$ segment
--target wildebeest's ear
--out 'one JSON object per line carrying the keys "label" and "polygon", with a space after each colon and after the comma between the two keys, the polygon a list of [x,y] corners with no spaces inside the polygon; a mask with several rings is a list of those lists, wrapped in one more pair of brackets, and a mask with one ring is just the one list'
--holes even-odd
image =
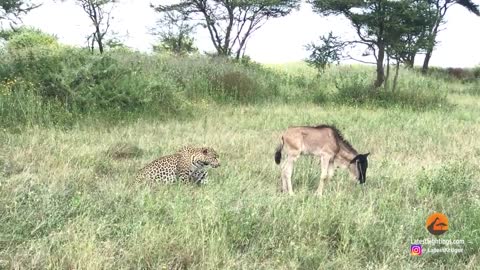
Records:
{"label": "wildebeest's ear", "polygon": [[371,153],[369,152],[365,154],[364,153],[364,157],[366,157]]}

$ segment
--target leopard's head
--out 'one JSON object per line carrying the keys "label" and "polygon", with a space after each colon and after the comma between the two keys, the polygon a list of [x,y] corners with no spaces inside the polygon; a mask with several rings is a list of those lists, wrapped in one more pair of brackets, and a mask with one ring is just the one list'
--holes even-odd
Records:
{"label": "leopard's head", "polygon": [[218,159],[218,155],[214,149],[209,147],[203,147],[199,149],[200,151],[198,155],[196,156],[196,160],[206,166],[210,166],[214,168],[219,167],[220,163]]}

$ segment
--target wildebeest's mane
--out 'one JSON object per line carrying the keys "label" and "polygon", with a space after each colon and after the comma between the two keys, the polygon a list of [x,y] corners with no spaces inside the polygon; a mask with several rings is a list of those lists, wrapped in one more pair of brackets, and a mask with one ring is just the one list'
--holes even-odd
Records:
{"label": "wildebeest's mane", "polygon": [[334,126],[332,125],[323,124],[316,126],[313,128],[320,129],[328,128],[332,130],[337,140],[341,141],[349,150],[355,152],[353,153],[357,153],[357,152],[353,147],[348,140],[345,139],[340,131]]}

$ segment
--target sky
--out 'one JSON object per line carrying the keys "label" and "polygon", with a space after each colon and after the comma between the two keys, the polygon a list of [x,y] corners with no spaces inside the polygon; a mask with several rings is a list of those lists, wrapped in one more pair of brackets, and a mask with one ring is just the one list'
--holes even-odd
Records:
{"label": "sky", "polygon": [[[348,20],[340,17],[322,17],[312,11],[309,5],[303,3],[301,8],[285,17],[270,20],[252,36],[247,45],[246,54],[256,61],[263,63],[284,63],[304,60],[308,55],[304,45],[317,40],[319,36],[324,35],[331,31],[335,34],[347,39],[355,36]],[[447,13],[447,23],[437,39],[439,43],[430,62],[431,66],[452,67],[471,67],[480,65],[480,18],[457,6],[453,6]],[[92,31],[91,24],[87,16],[80,7],[76,5],[74,0],[58,1],[44,0],[43,5],[25,16],[23,20],[24,24],[38,28],[46,32],[56,35],[62,43],[81,46],[86,45],[86,38]],[[155,37],[150,34],[158,16],[150,7],[150,3],[159,4],[165,4],[172,1],[168,0],[120,0],[112,12],[112,28],[127,46],[143,51],[150,51],[155,41]],[[197,47],[202,51],[213,51],[213,47],[206,29],[198,29],[194,36]],[[422,65],[423,57],[419,56],[416,60],[416,65]]]}

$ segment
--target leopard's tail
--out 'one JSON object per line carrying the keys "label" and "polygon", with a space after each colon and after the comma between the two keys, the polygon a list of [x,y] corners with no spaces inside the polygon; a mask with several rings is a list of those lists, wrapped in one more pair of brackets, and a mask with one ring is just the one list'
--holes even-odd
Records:
{"label": "leopard's tail", "polygon": [[276,164],[280,164],[280,163],[282,156],[282,151],[284,144],[283,135],[282,137],[282,142],[277,146],[274,157],[275,161]]}

